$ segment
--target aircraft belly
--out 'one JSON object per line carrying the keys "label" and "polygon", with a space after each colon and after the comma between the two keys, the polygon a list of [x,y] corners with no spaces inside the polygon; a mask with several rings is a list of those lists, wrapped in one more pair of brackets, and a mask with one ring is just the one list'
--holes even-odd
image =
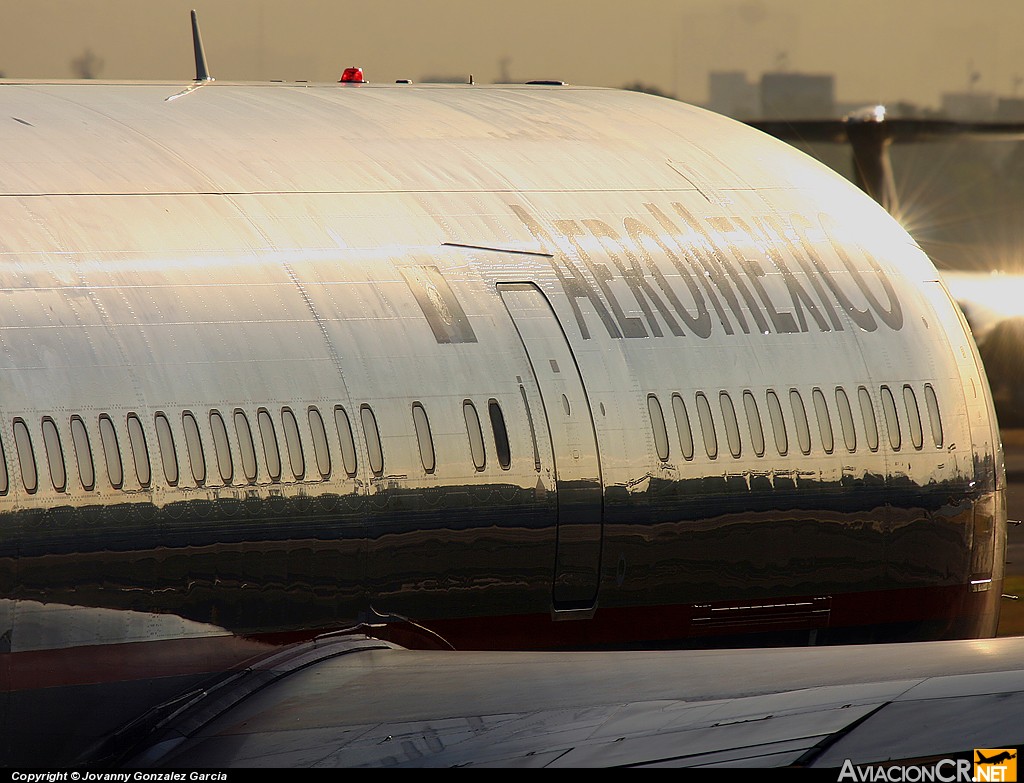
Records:
{"label": "aircraft belly", "polygon": [[[438,618],[496,616],[519,610],[546,612],[550,602],[551,567],[554,560],[554,533],[549,500],[537,497],[535,487],[482,484],[450,487],[447,491],[394,493],[392,498],[368,515],[366,554],[370,565],[368,619],[380,615],[407,619],[431,627]],[[439,498],[434,508],[423,508],[423,501],[432,496]],[[403,507],[405,514],[394,513]]]}

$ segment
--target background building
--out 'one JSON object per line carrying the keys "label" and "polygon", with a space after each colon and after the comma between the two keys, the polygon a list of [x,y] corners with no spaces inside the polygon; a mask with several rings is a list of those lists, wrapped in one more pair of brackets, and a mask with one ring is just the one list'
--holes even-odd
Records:
{"label": "background building", "polygon": [[770,72],[762,75],[760,85],[760,93],[762,116],[766,118],[825,118],[835,116],[834,79],[833,74],[811,74],[784,72]]}

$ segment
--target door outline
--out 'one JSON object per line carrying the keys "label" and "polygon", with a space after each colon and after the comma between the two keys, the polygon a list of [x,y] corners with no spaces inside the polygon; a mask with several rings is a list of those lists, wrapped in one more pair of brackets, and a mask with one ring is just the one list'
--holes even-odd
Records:
{"label": "door outline", "polygon": [[595,606],[599,590],[603,532],[603,479],[595,422],[583,377],[565,331],[546,295],[534,283],[499,283],[498,291],[520,338],[540,400],[551,445],[556,489],[556,551],[552,582],[552,599],[555,610],[586,610]]}

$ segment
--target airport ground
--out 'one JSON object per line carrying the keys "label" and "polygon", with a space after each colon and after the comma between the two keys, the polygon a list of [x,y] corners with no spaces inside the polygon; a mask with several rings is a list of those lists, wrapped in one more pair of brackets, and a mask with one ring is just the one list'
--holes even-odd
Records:
{"label": "airport ground", "polygon": [[[1019,596],[1019,600],[1003,599],[998,632],[1000,636],[1024,635],[1024,524],[1018,525],[1010,524],[1008,535],[1006,578],[1004,593]],[[1009,520],[1024,520],[1024,428],[1018,429],[1003,429],[1002,436],[1005,451],[1008,483],[1007,501]]]}

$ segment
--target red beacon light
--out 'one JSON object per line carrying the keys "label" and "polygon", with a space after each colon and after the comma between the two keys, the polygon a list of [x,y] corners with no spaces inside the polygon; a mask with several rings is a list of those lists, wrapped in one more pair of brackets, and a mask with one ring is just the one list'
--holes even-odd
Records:
{"label": "red beacon light", "polygon": [[355,84],[367,83],[364,77],[363,69],[359,67],[347,67],[344,71],[338,83],[357,83]]}

